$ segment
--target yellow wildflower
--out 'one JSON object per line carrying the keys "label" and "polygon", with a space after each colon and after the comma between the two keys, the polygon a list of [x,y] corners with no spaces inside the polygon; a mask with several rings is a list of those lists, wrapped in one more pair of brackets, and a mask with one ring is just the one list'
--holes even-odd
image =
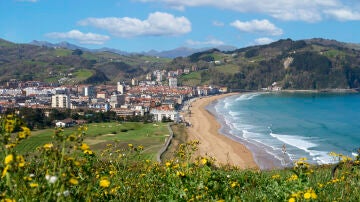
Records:
{"label": "yellow wildflower", "polygon": [[82,143],[81,148],[80,146],[81,150],[86,151],[84,150],[89,150],[90,148],[86,143]]}
{"label": "yellow wildflower", "polygon": [[204,165],[208,162],[206,158],[202,158],[201,161],[202,165]]}
{"label": "yellow wildflower", "polygon": [[17,202],[15,201],[17,200],[13,199],[5,198],[7,199],[3,199],[2,201],[7,202]]}
{"label": "yellow wildflower", "polygon": [[18,134],[18,138],[21,139],[25,139],[26,138],[26,134],[23,132],[19,132]]}
{"label": "yellow wildflower", "polygon": [[90,150],[84,150],[84,154],[92,155],[94,153]]}
{"label": "yellow wildflower", "polygon": [[295,202],[296,201],[295,198],[291,198],[287,201],[290,202]]}
{"label": "yellow wildflower", "polygon": [[5,145],[5,148],[8,149],[14,148],[16,145],[17,144],[12,143],[10,144]]}
{"label": "yellow wildflower", "polygon": [[69,181],[70,184],[74,185],[78,185],[79,183],[77,179],[75,178],[71,178]]}
{"label": "yellow wildflower", "polygon": [[232,188],[236,187],[237,185],[238,187],[238,182],[232,182],[231,185]]}
{"label": "yellow wildflower", "polygon": [[186,174],[180,171],[178,171],[177,170],[176,175],[180,177],[184,177],[185,175]]}
{"label": "yellow wildflower", "polygon": [[281,176],[278,174],[274,175],[273,174],[272,179],[279,179]]}
{"label": "yellow wildflower", "polygon": [[4,160],[5,165],[10,164],[14,159],[14,158],[13,154],[10,154],[6,156]]}
{"label": "yellow wildflower", "polygon": [[16,160],[18,163],[18,167],[24,167],[25,165],[25,161],[23,156],[19,155],[17,157],[16,155]]}
{"label": "yellow wildflower", "polygon": [[166,167],[170,167],[171,163],[170,162],[166,162],[165,166],[166,164]]}
{"label": "yellow wildflower", "polygon": [[133,144],[128,144],[128,147],[132,148],[133,146]]}
{"label": "yellow wildflower", "polygon": [[304,198],[306,199],[310,199],[311,197],[311,193],[307,192],[304,194]]}
{"label": "yellow wildflower", "polygon": [[51,143],[47,143],[49,144],[45,144],[43,147],[44,149],[49,150],[52,148],[53,148],[54,145]]}
{"label": "yellow wildflower", "polygon": [[6,177],[4,176],[8,173],[7,172],[10,167],[8,164],[4,169],[2,173],[2,174],[1,178]]}
{"label": "yellow wildflower", "polygon": [[38,187],[38,184],[37,183],[31,183],[28,185],[32,188],[34,188]]}
{"label": "yellow wildflower", "polygon": [[290,181],[294,181],[298,179],[298,176],[294,174],[289,178],[286,180]]}
{"label": "yellow wildflower", "polygon": [[100,186],[101,187],[106,188],[110,186],[110,181],[106,179],[102,179],[104,180],[100,180],[99,184]]}
{"label": "yellow wildflower", "polygon": [[312,200],[313,199],[317,199],[317,196],[315,192],[312,192],[311,195]]}

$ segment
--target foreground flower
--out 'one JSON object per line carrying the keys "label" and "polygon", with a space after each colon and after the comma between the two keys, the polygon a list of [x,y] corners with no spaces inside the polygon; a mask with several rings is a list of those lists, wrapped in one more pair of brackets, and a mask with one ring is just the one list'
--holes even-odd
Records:
{"label": "foreground flower", "polygon": [[81,147],[80,147],[83,151],[91,149],[90,148],[86,143],[82,143]]}
{"label": "foreground flower", "polygon": [[110,181],[106,179],[102,179],[104,180],[100,180],[99,184],[100,186],[101,187],[106,188],[110,186]]}
{"label": "foreground flower", "polygon": [[59,177],[55,176],[46,175],[45,178],[50,184],[52,184],[56,182],[58,178]]}
{"label": "foreground flower", "polygon": [[5,165],[10,164],[14,159],[14,158],[13,154],[10,154],[6,156],[4,160]]}
{"label": "foreground flower", "polygon": [[45,144],[43,147],[44,149],[49,150],[52,148],[53,148],[54,145],[51,143],[47,143],[49,144]]}
{"label": "foreground flower", "polygon": [[37,183],[31,183],[28,185],[32,188],[34,188],[38,187],[38,184]]}
{"label": "foreground flower", "polygon": [[77,179],[73,178],[72,177],[69,181],[70,184],[74,185],[78,185],[79,183]]}

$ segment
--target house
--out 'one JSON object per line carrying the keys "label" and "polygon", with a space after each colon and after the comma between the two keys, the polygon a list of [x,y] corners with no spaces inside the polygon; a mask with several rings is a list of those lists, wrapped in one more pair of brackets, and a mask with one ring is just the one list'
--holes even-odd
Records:
{"label": "house", "polygon": [[168,118],[177,123],[178,123],[180,119],[179,114],[177,111],[173,110],[165,110],[153,109],[149,112],[154,116],[154,120],[159,122],[163,120],[163,118]]}
{"label": "house", "polygon": [[63,120],[59,121],[58,121],[55,123],[56,127],[63,127],[63,128],[67,127],[71,127],[76,125],[76,123],[73,119],[69,118]]}

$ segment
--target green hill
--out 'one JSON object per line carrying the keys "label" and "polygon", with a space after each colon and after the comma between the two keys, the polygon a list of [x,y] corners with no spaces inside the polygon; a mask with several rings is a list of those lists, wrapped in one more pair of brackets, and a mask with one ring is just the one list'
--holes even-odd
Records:
{"label": "green hill", "polygon": [[267,45],[253,46],[225,52],[214,49],[203,52],[196,53],[188,57],[180,57],[172,60],[139,55],[125,56],[109,52],[100,52],[96,53],[77,50],[44,47],[25,44],[16,44],[0,39],[0,81],[5,81],[13,78],[23,80],[40,80],[49,82],[76,83],[100,83],[105,81],[114,83],[120,80],[128,80],[134,77],[142,78],[152,70],[161,69],[174,70],[188,68],[197,70],[187,75],[182,75],[179,79],[180,84],[193,86],[204,84],[213,84],[227,86],[233,89],[254,90],[270,86],[275,82],[284,89],[332,89],[336,88],[347,89],[356,89],[360,87],[360,46],[356,44],[351,44],[325,39],[315,39],[294,41],[290,39],[284,39]]}
{"label": "green hill", "polygon": [[[203,84],[207,83],[227,86],[237,89],[255,90],[272,85],[275,81],[282,87],[286,89],[315,89],[342,88],[344,89],[360,87],[360,53],[358,45],[342,43],[333,40],[317,39],[294,41],[290,39],[276,41],[267,45],[247,47],[228,52],[221,52],[216,49],[194,54],[186,58],[178,58],[172,61],[172,66],[186,67],[190,68],[196,66],[201,72],[200,77],[195,78]],[[188,83],[188,76],[180,78],[180,82]]]}
{"label": "green hill", "polygon": [[3,82],[10,79],[29,80],[38,80],[57,83],[60,79],[62,83],[97,83],[107,81],[114,82],[140,76],[155,68],[163,68],[167,64],[169,60],[160,58],[140,56],[124,56],[109,52],[102,52],[98,53],[84,52],[80,50],[73,50],[58,48],[54,48],[44,47],[26,44],[16,44],[4,40],[0,40],[0,72],[1,70],[0,81]]}

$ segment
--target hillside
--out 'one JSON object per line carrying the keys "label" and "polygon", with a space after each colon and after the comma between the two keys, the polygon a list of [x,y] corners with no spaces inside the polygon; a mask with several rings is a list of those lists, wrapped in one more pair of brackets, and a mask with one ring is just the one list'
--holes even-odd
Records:
{"label": "hillside", "polygon": [[222,52],[216,49],[194,54],[186,58],[176,58],[172,63],[173,66],[190,68],[195,66],[199,71],[184,76],[179,80],[184,84],[210,84],[225,85],[235,89],[258,90],[258,89],[270,86],[275,82],[282,87],[286,89],[317,89],[340,88],[346,89],[360,87],[360,57],[359,45],[342,43],[333,40],[317,39],[294,41],[290,39],[282,40],[266,45],[248,47],[227,52]]}
{"label": "hillside", "polygon": [[233,89],[256,90],[270,86],[275,82],[284,89],[332,89],[336,88],[347,89],[356,89],[360,87],[360,46],[356,44],[343,43],[337,41],[318,38],[314,39],[294,41],[290,39],[280,40],[267,45],[253,46],[224,52],[217,49],[211,49],[206,51],[195,53],[187,57],[178,57],[173,60],[141,55],[131,55],[127,56],[105,51],[101,52],[90,52],[78,49],[71,50],[63,48],[24,44],[17,44],[0,40],[0,81],[5,81],[13,78],[23,80],[40,80],[55,83],[59,82],[68,84],[83,83],[94,83],[109,82],[113,83],[120,80],[128,80],[134,77],[140,78],[152,70],[157,69],[173,70],[187,68],[196,70],[179,78],[179,82],[184,85],[195,86],[201,84],[212,84],[228,86]]}
{"label": "hillside", "polygon": [[16,44],[4,40],[0,40],[0,70],[2,73],[0,76],[0,81],[3,82],[10,79],[31,80],[39,80],[54,83],[77,84],[75,83],[99,83],[107,81],[114,82],[121,80],[127,80],[144,74],[153,69],[163,68],[170,60],[147,56],[124,56],[109,52],[88,52],[77,49],[73,50],[61,48],[54,48],[43,46],[39,46],[27,44]]}

